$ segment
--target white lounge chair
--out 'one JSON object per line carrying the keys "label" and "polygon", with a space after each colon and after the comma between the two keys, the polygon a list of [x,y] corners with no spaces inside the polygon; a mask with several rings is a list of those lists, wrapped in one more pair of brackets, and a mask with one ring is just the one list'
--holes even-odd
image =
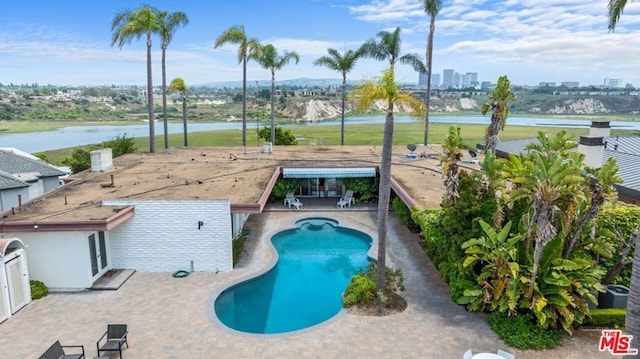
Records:
{"label": "white lounge chair", "polygon": [[289,192],[286,196],[284,200],[284,205],[290,207],[288,208],[294,207],[295,209],[299,209],[303,207],[302,203],[299,199],[294,196],[293,192]]}
{"label": "white lounge chair", "polygon": [[473,355],[473,353],[471,349],[468,349],[463,355],[463,359],[471,359]]}
{"label": "white lounge chair", "polygon": [[347,190],[344,196],[340,198],[340,200],[338,202],[338,206],[343,207],[344,207],[345,202],[349,207],[353,204],[355,204],[355,199],[353,196],[353,190]]}

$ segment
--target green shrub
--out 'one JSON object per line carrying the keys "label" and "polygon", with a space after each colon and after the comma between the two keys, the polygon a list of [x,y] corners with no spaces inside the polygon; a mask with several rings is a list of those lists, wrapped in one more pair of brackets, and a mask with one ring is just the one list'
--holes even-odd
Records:
{"label": "green shrub", "polygon": [[593,326],[600,326],[620,328],[625,327],[626,309],[614,308],[608,308],[606,309],[594,309],[590,311],[590,316],[585,319],[584,325]]}
{"label": "green shrub", "polygon": [[[397,294],[405,290],[404,283],[403,274],[401,269],[397,269],[386,267],[385,272],[385,286],[387,291],[393,292]],[[375,284],[377,280],[377,262],[371,261],[367,270],[366,274]],[[377,283],[376,288],[377,290]]]}
{"label": "green shrub", "polygon": [[378,187],[376,181],[374,177],[366,178],[355,177],[353,178],[343,178],[342,181],[343,185],[348,189],[354,191],[354,196],[358,202],[367,203],[372,203],[377,201],[377,197]]}
{"label": "green shrub", "polygon": [[274,185],[271,193],[270,200],[273,201],[279,201],[284,199],[288,193],[294,192],[300,187],[302,183],[302,179],[292,178],[284,178],[280,177]]}
{"label": "green shrub", "polygon": [[412,216],[412,211],[399,197],[395,197],[392,201],[392,206],[395,213],[398,218],[402,224],[406,226],[410,231],[415,233],[420,231],[420,227],[413,221]]}
{"label": "green shrub", "polygon": [[343,299],[343,306],[348,307],[353,305],[370,301],[376,296],[376,283],[368,277],[362,270],[360,273],[352,277],[351,281],[345,291]]}
{"label": "green shrub", "polygon": [[30,280],[30,282],[31,298],[34,300],[39,299],[48,295],[48,289],[44,283],[40,281],[34,280]]}
{"label": "green shrub", "polygon": [[506,313],[494,312],[487,315],[487,320],[494,332],[509,346],[521,349],[546,349],[555,347],[561,344],[565,334],[561,331],[548,329],[544,329],[537,325],[534,318],[531,314],[521,314],[509,317]]}

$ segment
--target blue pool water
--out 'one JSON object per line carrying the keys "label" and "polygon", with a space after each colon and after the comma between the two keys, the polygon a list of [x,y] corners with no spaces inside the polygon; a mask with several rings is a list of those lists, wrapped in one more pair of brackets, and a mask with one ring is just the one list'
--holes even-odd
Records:
{"label": "blue pool water", "polygon": [[353,229],[338,226],[337,221],[323,218],[309,218],[297,222],[297,228],[281,231],[272,237],[272,243],[279,255],[276,265],[265,274],[233,286],[222,292],[215,301],[215,312],[220,321],[229,327],[239,331],[264,334],[289,332],[313,326],[329,319],[338,313],[342,307],[341,296],[353,275],[368,266],[368,258],[366,254],[372,243],[371,237],[364,233]]}

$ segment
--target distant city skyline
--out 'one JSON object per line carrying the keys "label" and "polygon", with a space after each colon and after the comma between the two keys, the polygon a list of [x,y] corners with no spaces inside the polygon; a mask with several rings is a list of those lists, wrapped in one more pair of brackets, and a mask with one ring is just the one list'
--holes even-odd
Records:
{"label": "distant city skyline", "polygon": [[[636,64],[640,54],[640,2],[629,2],[614,34],[607,30],[607,2],[601,0],[533,2],[483,0],[473,1],[454,0],[444,3],[437,17],[433,57],[433,72],[442,74],[444,69],[458,69],[463,76],[468,71],[478,72],[478,82],[488,81],[495,82],[500,75],[507,75],[515,85],[534,85],[547,81],[577,81],[583,85],[599,85],[609,78],[640,86],[640,76]],[[429,23],[420,0],[313,0],[233,1],[229,2],[150,0],[148,4],[162,10],[185,12],[191,22],[185,27],[177,30],[167,50],[167,75],[169,79],[180,77],[189,85],[242,79],[242,70],[237,60],[237,46],[212,47],[215,39],[232,25],[244,25],[248,36],[273,45],[280,51],[291,50],[298,52],[301,58],[298,65],[291,64],[276,73],[276,81],[300,78],[339,78],[340,74],[312,64],[314,60],[326,54],[329,46],[338,50],[355,49],[381,31],[401,27],[402,53],[416,53],[424,59]],[[115,14],[125,8],[135,8],[141,5],[125,0],[99,1],[58,0],[54,1],[23,0],[18,2],[5,2],[0,17],[0,82],[52,84],[57,85],[144,85],[146,81],[145,39],[135,40],[121,49],[111,46],[111,23]],[[351,82],[379,77],[386,63],[362,58],[349,75]],[[160,84],[160,41],[153,36],[153,84]],[[270,80],[269,72],[251,61],[248,66],[249,81]],[[409,66],[398,64],[396,73],[398,81],[417,83],[418,76]]]}

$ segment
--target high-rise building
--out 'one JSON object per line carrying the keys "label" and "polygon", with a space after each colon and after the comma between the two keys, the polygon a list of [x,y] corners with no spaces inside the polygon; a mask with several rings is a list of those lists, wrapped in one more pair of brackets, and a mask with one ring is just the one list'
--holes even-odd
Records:
{"label": "high-rise building", "polygon": [[623,84],[623,80],[622,79],[606,78],[604,80],[604,87],[607,88],[621,88],[623,87],[622,82]]}
{"label": "high-rise building", "polygon": [[488,90],[491,86],[491,82],[489,81],[482,81],[480,84],[480,89],[483,90]]}
{"label": "high-rise building", "polygon": [[479,84],[478,80],[478,76],[477,72],[467,72],[466,75],[468,77],[469,83],[468,82],[469,87],[473,87],[476,88]]}
{"label": "high-rise building", "polygon": [[442,82],[444,89],[453,87],[453,82],[454,70],[452,69],[444,69],[443,72],[443,80]]}
{"label": "high-rise building", "polygon": [[579,82],[577,81],[564,81],[566,82],[561,82],[561,86],[563,86],[567,88],[578,88],[579,86]]}
{"label": "high-rise building", "polygon": [[451,88],[460,88],[461,86],[462,80],[462,76],[460,73],[456,72],[454,72],[452,82]]}
{"label": "high-rise building", "polygon": [[432,88],[439,88],[440,84],[440,74],[432,74],[431,83]]}
{"label": "high-rise building", "polygon": [[425,72],[420,72],[419,74],[418,83],[418,87],[421,88],[426,88],[427,86],[427,73]]}

